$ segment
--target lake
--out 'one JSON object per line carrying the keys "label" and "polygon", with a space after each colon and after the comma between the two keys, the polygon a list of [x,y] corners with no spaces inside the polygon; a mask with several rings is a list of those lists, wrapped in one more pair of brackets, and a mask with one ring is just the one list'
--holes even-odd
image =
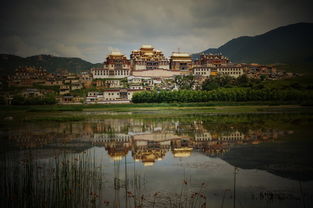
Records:
{"label": "lake", "polygon": [[[226,207],[313,207],[313,159],[312,155],[313,139],[313,113],[233,113],[223,114],[201,113],[186,113],[173,116],[158,116],[158,111],[150,111],[157,116],[147,117],[133,116],[132,112],[126,112],[127,116],[116,117],[104,116],[110,112],[81,112],[80,114],[90,115],[90,119],[82,121],[37,121],[4,123],[0,126],[1,150],[1,207],[126,207],[130,208],[141,207]],[[101,118],[91,116],[94,114],[103,114]]]}

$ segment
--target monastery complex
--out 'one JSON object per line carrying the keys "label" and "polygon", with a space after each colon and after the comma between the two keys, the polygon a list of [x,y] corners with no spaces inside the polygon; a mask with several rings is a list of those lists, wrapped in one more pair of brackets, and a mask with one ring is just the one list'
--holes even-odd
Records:
{"label": "monastery complex", "polygon": [[111,78],[123,78],[132,75],[138,77],[165,78],[181,75],[189,75],[204,76],[217,75],[217,73],[224,74],[234,77],[238,77],[244,73],[243,67],[240,65],[235,65],[230,63],[229,59],[219,54],[204,54],[200,56],[200,59],[193,61],[191,55],[187,53],[177,52],[173,52],[169,59],[165,57],[162,51],[154,49],[151,45],[142,45],[139,50],[132,50],[129,61],[127,57],[119,52],[112,52],[106,59],[102,68],[95,68],[91,70],[94,79]]}
{"label": "monastery complex", "polygon": [[150,45],[143,45],[137,50],[131,51],[129,58],[125,55],[119,52],[111,52],[106,58],[101,67],[89,69],[78,74],[66,72],[50,73],[41,68],[27,67],[17,68],[14,74],[8,76],[6,81],[9,87],[22,89],[17,94],[13,95],[9,93],[2,95],[9,105],[14,96],[21,96],[26,99],[36,97],[43,97],[50,93],[55,93],[58,103],[64,104],[83,103],[91,104],[94,103],[126,103],[131,102],[133,94],[140,91],[153,90],[164,90],[171,91],[180,89],[176,79],[185,76],[192,77],[194,83],[190,89],[197,90],[201,90],[202,83],[211,76],[221,75],[236,78],[245,75],[250,78],[258,79],[262,76],[266,76],[269,79],[277,79],[286,76],[286,73],[278,72],[274,67],[255,64],[233,63],[226,57],[221,54],[202,54],[194,60],[190,54],[183,52],[173,52],[169,58],[164,55],[162,51],[156,49]]}

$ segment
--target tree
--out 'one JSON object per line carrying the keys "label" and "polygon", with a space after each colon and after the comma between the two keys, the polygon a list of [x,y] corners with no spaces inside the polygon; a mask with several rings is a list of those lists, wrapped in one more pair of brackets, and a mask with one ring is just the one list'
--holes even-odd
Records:
{"label": "tree", "polygon": [[190,102],[198,102],[221,101],[232,101],[236,102],[249,101],[289,101],[293,102],[304,101],[313,101],[313,92],[309,90],[297,90],[293,89],[279,90],[268,89],[268,88],[259,89],[243,88],[235,87],[233,88],[219,88],[214,90],[208,91],[185,90],[173,91],[147,91],[135,93],[132,100],[135,103],[151,103],[174,102],[181,102],[185,103]]}
{"label": "tree", "polygon": [[175,76],[175,82],[179,89],[184,90],[188,90],[192,89],[192,88],[195,83],[194,76],[192,75],[187,75],[185,76]]}
{"label": "tree", "polygon": [[17,95],[15,95],[12,100],[12,104],[15,105],[21,105],[25,104],[25,100],[23,96]]}
{"label": "tree", "polygon": [[6,103],[5,101],[5,97],[4,96],[0,96],[0,105],[2,105]]}
{"label": "tree", "polygon": [[208,91],[216,89],[220,87],[219,83],[211,79],[206,79],[202,85],[202,89]]}
{"label": "tree", "polygon": [[129,88],[129,86],[127,78],[125,78],[127,77],[123,78],[119,81],[122,83],[124,89],[125,88]]}
{"label": "tree", "polygon": [[250,85],[250,81],[248,77],[246,77],[248,76],[244,74],[244,75],[239,76],[237,79],[237,85],[243,87],[249,87]]}

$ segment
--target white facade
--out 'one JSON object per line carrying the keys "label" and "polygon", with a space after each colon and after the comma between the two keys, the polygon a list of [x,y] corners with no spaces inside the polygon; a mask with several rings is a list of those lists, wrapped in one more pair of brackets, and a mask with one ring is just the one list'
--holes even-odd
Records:
{"label": "white facade", "polygon": [[133,70],[145,70],[146,68],[146,64],[141,64],[137,63],[133,65]]}
{"label": "white facade", "polygon": [[162,69],[156,69],[152,70],[148,70],[138,71],[134,71],[132,72],[133,76],[143,77],[158,78],[173,77],[179,75],[181,75],[179,71],[174,71]]}
{"label": "white facade", "polygon": [[143,86],[141,85],[133,85],[129,86],[129,89],[134,90],[142,90],[143,88]]}
{"label": "white facade", "polygon": [[230,76],[236,78],[244,74],[244,71],[242,67],[236,66],[231,66],[231,65],[229,66],[211,67],[200,66],[196,67],[193,68],[193,75],[198,76],[209,77],[214,70],[218,74]]}
{"label": "white facade", "polygon": [[126,89],[123,89],[119,90],[107,90],[100,92],[88,92],[88,94],[86,98],[86,102],[89,103],[115,103],[113,102],[119,103],[126,102],[130,102],[134,93],[137,92],[144,91],[141,89],[132,89],[124,90]]}
{"label": "white facade", "polygon": [[95,133],[94,136],[94,141],[96,142],[100,142],[109,143],[113,141],[120,142],[130,142],[132,138],[132,136],[131,135],[123,134],[114,134],[114,135],[106,133]]}
{"label": "white facade", "polygon": [[98,102],[105,101],[120,100],[120,91],[118,90],[107,90],[109,91],[97,92],[88,92],[88,96],[86,97],[86,101],[89,102]]}
{"label": "white facade", "polygon": [[236,78],[244,74],[243,68],[242,67],[234,66],[225,66],[223,67],[217,67],[217,73],[230,76]]}
{"label": "white facade", "polygon": [[245,136],[244,134],[239,132],[240,131],[237,131],[233,132],[227,135],[223,135],[217,139],[221,140],[226,141],[242,140],[246,137]]}
{"label": "white facade", "polygon": [[211,68],[209,67],[194,67],[193,70],[193,75],[198,76],[202,76],[209,77],[211,73]]}
{"label": "white facade", "polygon": [[195,134],[195,141],[210,141],[212,140],[212,136],[210,132],[202,132],[204,133],[199,133]]}
{"label": "white facade", "polygon": [[91,70],[91,71],[93,78],[93,79],[97,79],[114,78],[124,78],[129,76],[130,75],[130,71],[126,69],[116,70],[111,70],[103,68],[95,68]]}
{"label": "white facade", "polygon": [[163,64],[159,65],[159,68],[169,70],[170,68],[169,64]]}
{"label": "white facade", "polygon": [[103,94],[102,100],[104,101],[115,100],[119,100],[121,99],[120,95],[120,91],[118,90],[111,90],[107,91],[104,91],[102,92]]}

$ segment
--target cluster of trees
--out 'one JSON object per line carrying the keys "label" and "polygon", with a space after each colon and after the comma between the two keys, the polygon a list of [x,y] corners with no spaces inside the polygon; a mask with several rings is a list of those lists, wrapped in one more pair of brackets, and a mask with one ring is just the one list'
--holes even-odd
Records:
{"label": "cluster of trees", "polygon": [[[232,77],[227,75],[222,75],[220,74],[216,76],[211,76],[206,79],[202,84],[201,88],[208,91],[220,88],[226,88],[241,87],[262,88],[264,87],[263,83],[262,85],[263,79],[253,79],[249,78],[245,75],[243,75],[237,78]],[[193,89],[194,84],[196,83],[195,78],[193,75],[188,75],[186,76],[176,76],[175,79],[175,83],[180,90],[189,90]]]}
{"label": "cluster of trees", "polygon": [[237,87],[235,88],[220,88],[213,90],[209,91],[191,90],[167,91],[147,91],[135,93],[132,98],[132,102],[137,103],[151,103],[174,102],[198,102],[221,101],[240,101],[238,102],[247,101],[309,101],[313,101],[313,91],[305,90],[306,91],[300,90],[291,89],[285,90],[275,90],[266,88],[262,89],[255,89],[249,88]]}
{"label": "cluster of trees", "polygon": [[0,105],[6,104],[6,100],[5,99],[3,96],[0,96]]}
{"label": "cluster of trees", "polygon": [[260,79],[261,80],[251,79],[249,78],[245,75],[243,75],[237,78],[232,77],[223,75],[219,75],[215,76],[211,76],[204,81],[202,85],[202,89],[205,90],[213,90],[219,88],[224,88],[241,87],[263,88],[259,86],[261,85],[259,84],[264,80]]}
{"label": "cluster of trees", "polygon": [[185,76],[175,76],[175,84],[177,85],[179,89],[183,90],[187,90],[192,89],[192,88],[195,83],[195,79],[193,75],[189,75]]}
{"label": "cluster of trees", "polygon": [[42,97],[28,97],[28,98],[18,95],[14,96],[12,100],[12,104],[15,105],[40,105],[51,104],[55,104],[57,103],[56,99],[54,95],[50,94]]}

